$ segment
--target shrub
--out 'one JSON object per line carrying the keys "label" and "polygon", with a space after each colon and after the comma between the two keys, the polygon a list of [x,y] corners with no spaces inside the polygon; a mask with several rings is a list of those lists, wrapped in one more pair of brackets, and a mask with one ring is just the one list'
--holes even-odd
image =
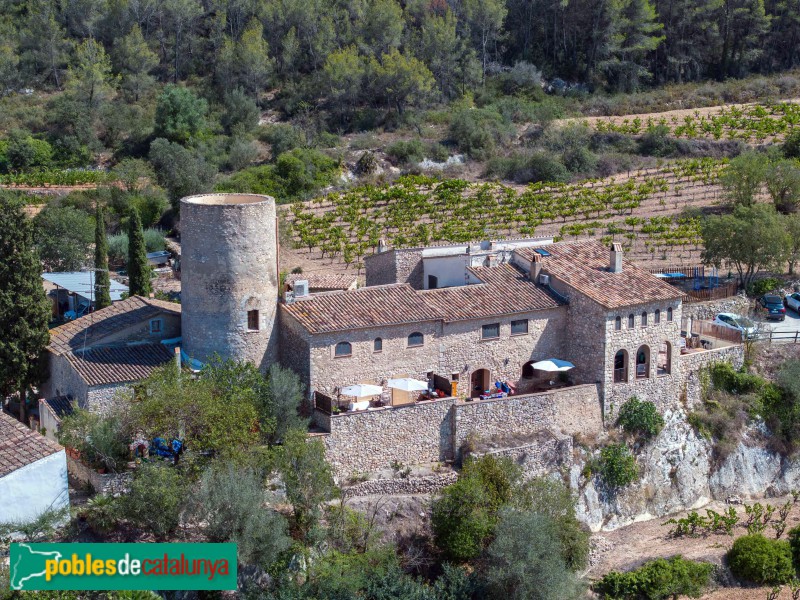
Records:
{"label": "shrub", "polygon": [[623,404],[620,409],[617,424],[622,427],[624,431],[648,438],[656,436],[660,432],[664,425],[663,417],[659,414],[655,404],[649,401],[640,401],[635,395]]}
{"label": "shrub", "polygon": [[670,130],[667,125],[650,126],[645,133],[640,139],[639,144],[639,152],[644,155],[660,157],[665,157],[673,155],[678,152],[678,142],[675,138],[671,137]]}
{"label": "shrub", "polygon": [[63,445],[77,450],[80,454],[82,459],[92,468],[107,468],[113,470],[122,470],[128,458],[129,452],[127,443],[128,439],[120,419],[113,415],[103,417],[85,410],[77,409],[71,414],[63,418],[58,434],[59,442]]}
{"label": "shrub", "polygon": [[759,297],[765,294],[773,291],[779,288],[782,284],[780,280],[775,278],[765,278],[754,281],[748,288],[748,294],[755,297]]}
{"label": "shrub", "polygon": [[727,559],[732,572],[737,578],[758,584],[777,585],[786,583],[792,579],[795,573],[792,561],[792,554],[789,541],[781,540],[774,540],[766,538],[761,534],[742,536],[736,540],[727,555]]}
{"label": "shrub", "polygon": [[737,447],[741,439],[744,427],[750,420],[751,407],[745,398],[732,394],[715,390],[702,406],[688,415],[688,421],[700,435],[714,441],[713,452],[715,459],[718,465]]}
{"label": "shrub", "polygon": [[118,506],[120,517],[151,533],[160,539],[164,539],[178,528],[182,511],[186,501],[187,484],[182,474],[177,468],[161,463],[144,463],[136,471],[128,493],[120,497]]}
{"label": "shrub", "polygon": [[613,489],[622,488],[637,480],[638,476],[638,471],[635,458],[625,443],[615,443],[604,447],[601,451],[597,466],[597,471],[605,485]]}
{"label": "shrub", "polygon": [[508,121],[501,116],[498,112],[486,108],[482,109],[460,109],[454,115],[449,128],[449,134],[461,151],[478,160],[483,160],[489,158],[497,145],[502,145],[511,137],[513,129]]}
{"label": "shrub", "polygon": [[792,557],[793,563],[795,570],[800,571],[800,526],[796,526],[788,531],[787,535]]}
{"label": "shrub", "polygon": [[275,124],[262,126],[258,135],[259,139],[270,144],[272,156],[275,158],[281,154],[307,145],[305,133],[301,129],[290,124],[280,123]]}
{"label": "shrub", "polygon": [[786,136],[782,149],[785,157],[788,158],[793,158],[800,159],[800,130],[796,130]]}
{"label": "shrub", "polygon": [[710,368],[711,380],[715,388],[719,390],[735,394],[746,394],[756,392],[762,389],[766,382],[759,376],[747,373],[741,370],[735,370],[731,364],[727,362],[714,363]]}
{"label": "shrub", "polygon": [[557,156],[545,151],[539,151],[529,154],[513,154],[508,157],[498,157],[490,159],[484,173],[484,177],[494,177],[513,180],[518,183],[543,182],[567,182],[570,178],[570,174],[566,167],[562,164]]}
{"label": "shrub", "polygon": [[682,595],[698,598],[709,584],[713,569],[711,564],[683,559],[680,555],[667,559],[660,558],[648,562],[638,569],[624,573],[611,571],[592,587],[601,597],[610,599],[633,600],[645,599],[652,600],[664,600]]}
{"label": "shrub", "polygon": [[420,162],[424,157],[424,148],[423,143],[419,140],[399,140],[387,147],[386,154],[400,164],[413,163]]}
{"label": "shrub", "polygon": [[110,266],[119,267],[124,266],[127,260],[127,256],[128,238],[127,233],[122,232],[118,234],[108,236],[108,253]]}

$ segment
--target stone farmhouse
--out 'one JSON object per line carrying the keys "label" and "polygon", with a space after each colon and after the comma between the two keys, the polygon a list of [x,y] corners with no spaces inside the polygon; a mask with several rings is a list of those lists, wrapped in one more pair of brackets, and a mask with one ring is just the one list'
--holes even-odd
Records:
{"label": "stone farmhouse", "polygon": [[[681,337],[682,292],[624,258],[620,245],[605,246],[593,241],[557,242],[547,238],[391,250],[381,244],[378,252],[366,260],[366,286],[354,290],[350,278],[317,278],[314,284],[295,275],[282,288],[279,277],[277,224],[274,201],[266,196],[213,194],[182,199],[181,305],[134,297],[52,331],[50,379],[42,391],[45,397],[70,395],[78,405],[101,411],[109,396],[172,359],[178,345],[185,366],[198,368],[213,355],[253,362],[264,370],[276,361],[296,371],[308,388],[308,409],[338,474],[379,469],[395,460],[409,464],[457,459],[467,441],[476,437],[499,439],[513,435],[560,436],[599,432],[620,404],[633,395],[653,401],[662,409],[698,396],[697,369],[706,363],[742,354],[738,345],[711,351],[687,351]],[[338,398],[341,388],[358,383],[377,385],[384,391],[361,410],[347,410],[347,398]],[[429,382],[430,399],[388,389],[389,378],[409,377]],[[533,363],[549,358],[567,360],[576,367],[559,377],[533,369]],[[497,381],[508,385],[510,396],[480,399]]]}

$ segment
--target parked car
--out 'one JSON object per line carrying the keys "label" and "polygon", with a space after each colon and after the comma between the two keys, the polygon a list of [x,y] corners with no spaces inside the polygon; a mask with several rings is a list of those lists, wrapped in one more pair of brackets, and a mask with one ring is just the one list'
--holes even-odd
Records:
{"label": "parked car", "polygon": [[786,307],[792,309],[800,315],[800,293],[796,292],[790,295],[789,295],[784,298],[784,303]]}
{"label": "parked car", "polygon": [[781,298],[775,294],[766,294],[759,299],[758,304],[758,310],[763,314],[765,319],[772,319],[780,321],[785,320],[786,309],[783,305]]}
{"label": "parked car", "polygon": [[746,317],[730,313],[719,313],[713,321],[714,324],[736,330],[742,333],[744,337],[750,338],[756,335],[755,323]]}

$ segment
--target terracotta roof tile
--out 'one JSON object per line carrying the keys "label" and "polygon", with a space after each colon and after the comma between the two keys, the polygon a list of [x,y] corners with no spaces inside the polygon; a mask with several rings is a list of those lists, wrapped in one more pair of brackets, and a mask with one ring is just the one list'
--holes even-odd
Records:
{"label": "terracotta roof tile", "polygon": [[164,312],[175,314],[180,314],[182,308],[179,304],[137,296],[133,296],[126,299],[57,327],[50,331],[50,342],[48,349],[56,354],[61,354],[80,348],[116,331],[143,321]]}
{"label": "terracotta roof tile", "polygon": [[56,418],[60,419],[65,416],[72,414],[73,410],[72,399],[68,396],[58,396],[56,397],[40,400],[40,406],[44,403]]}
{"label": "terracotta roof tile", "polygon": [[357,276],[339,273],[310,273],[308,274],[291,274],[287,276],[285,282],[291,286],[298,280],[307,280],[309,283],[309,288],[336,290],[345,290],[349,289],[357,283]]}
{"label": "terracotta roof tile", "polygon": [[139,381],[147,377],[156,369],[173,359],[173,353],[165,346],[161,344],[138,344],[129,346],[89,348],[84,352],[79,350],[65,355],[80,376],[90,386]]}
{"label": "terracotta roof tile", "polygon": [[[579,241],[577,242],[562,242],[545,246],[546,251],[550,254],[541,259],[542,272],[551,274],[604,307],[612,309],[642,304],[662,300],[673,300],[683,297],[680,291],[627,260],[623,260],[623,271],[615,274],[609,270],[610,250],[607,246],[594,241]],[[535,252],[533,248],[525,248],[515,251],[522,257],[531,260]]]}
{"label": "terracotta roof tile", "polygon": [[60,451],[62,447],[35,431],[31,430],[11,416],[0,411],[0,478],[10,473]]}
{"label": "terracotta roof tile", "polygon": [[281,306],[310,332],[317,333],[440,320],[447,322],[482,318],[556,308],[561,303],[545,289],[528,280],[526,275],[511,265],[506,264],[493,267],[472,268],[472,272],[484,283],[436,290],[419,291],[406,284],[371,286],[355,290],[314,296]]}

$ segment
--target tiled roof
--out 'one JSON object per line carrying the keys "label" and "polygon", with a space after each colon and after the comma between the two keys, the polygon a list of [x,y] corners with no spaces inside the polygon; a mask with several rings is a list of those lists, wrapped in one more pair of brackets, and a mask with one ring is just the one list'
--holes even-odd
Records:
{"label": "tiled roof", "polygon": [[[615,274],[609,270],[610,258],[610,248],[596,241],[579,241],[577,242],[564,242],[548,245],[546,249],[549,255],[541,259],[542,271],[551,274],[604,307],[612,309],[642,304],[662,300],[672,300],[682,297],[682,292],[627,260],[623,260],[623,271]],[[517,249],[518,254],[528,260],[532,259],[534,252],[533,248]]]}
{"label": "tiled roof", "polygon": [[543,288],[529,281],[523,273],[510,265],[506,264],[495,267],[473,268],[473,273],[485,283],[460,287],[423,291],[414,290],[408,283],[366,287],[355,290],[316,296],[281,306],[311,333],[319,333],[439,320],[452,321],[475,319],[554,308],[560,305],[559,301]]}
{"label": "tiled roof", "polygon": [[147,377],[158,367],[163,365],[173,359],[173,353],[165,346],[161,344],[138,344],[129,346],[89,348],[84,352],[78,350],[65,355],[84,381],[91,386],[138,381]]}
{"label": "tiled roof", "polygon": [[38,433],[29,429],[10,415],[0,412],[0,477],[4,477],[10,473],[60,451],[62,447]]}
{"label": "tiled roof", "polygon": [[127,299],[114,303],[110,306],[81,317],[51,330],[49,349],[56,354],[61,354],[89,345],[94,341],[112,333],[154,317],[161,313],[166,312],[180,314],[182,308],[179,304],[137,296],[133,296]]}
{"label": "tiled roof", "polygon": [[68,396],[59,396],[51,398],[39,401],[40,403],[44,403],[55,416],[60,419],[67,415],[72,414],[73,410],[72,399]]}
{"label": "tiled roof", "polygon": [[310,288],[336,290],[346,290],[357,284],[357,276],[338,273],[310,273],[308,274],[291,274],[287,276],[285,282],[293,287],[294,282],[300,280],[307,280]]}

